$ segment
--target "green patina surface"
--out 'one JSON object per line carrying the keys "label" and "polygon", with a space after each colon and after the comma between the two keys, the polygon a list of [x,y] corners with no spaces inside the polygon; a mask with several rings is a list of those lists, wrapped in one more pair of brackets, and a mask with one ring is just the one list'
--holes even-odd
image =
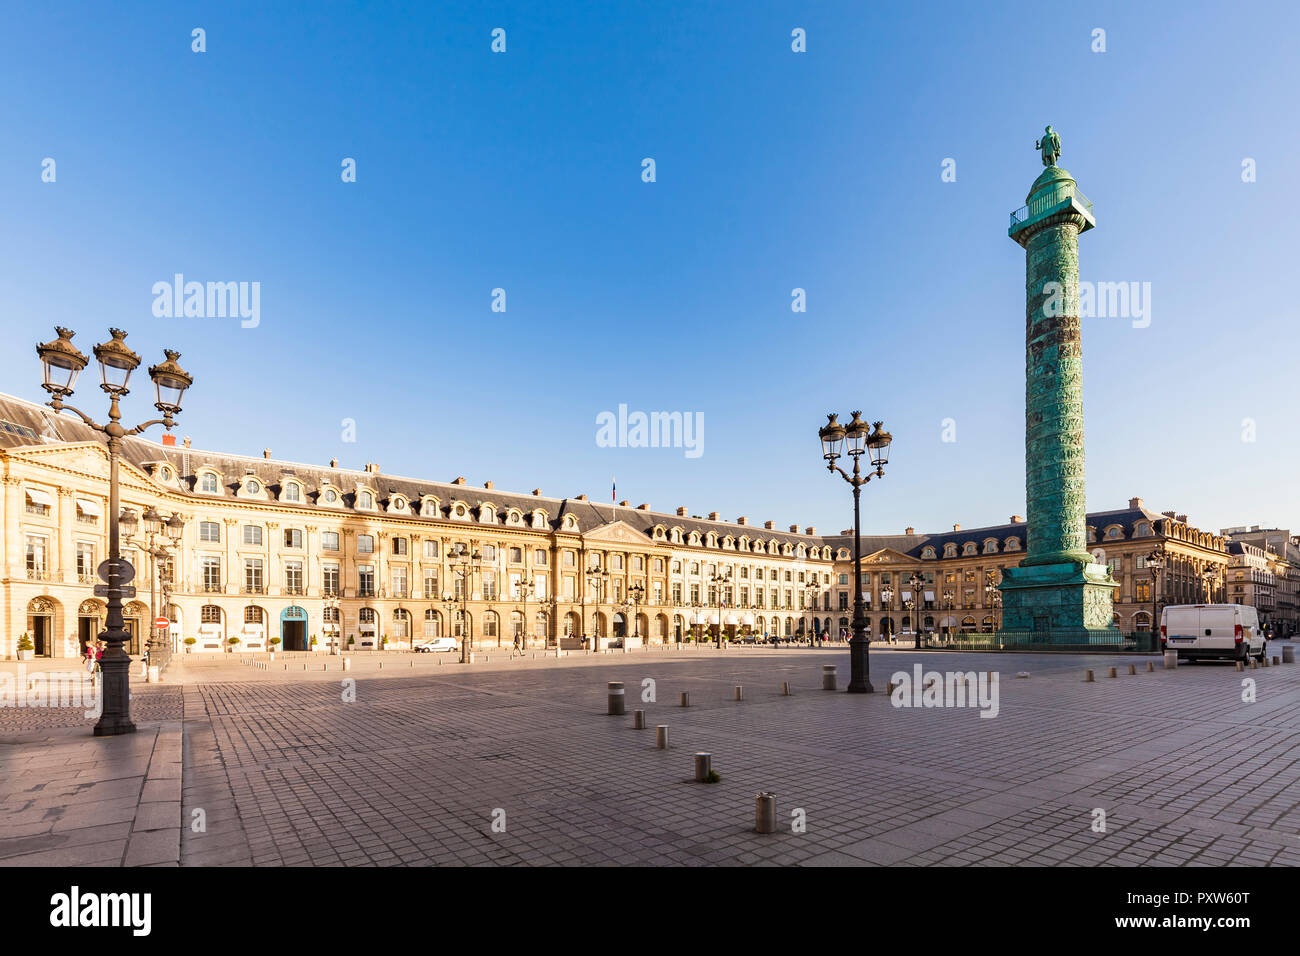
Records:
{"label": "green patina surface", "polygon": [[1027,554],[1017,568],[1008,568],[1003,574],[1003,631],[1039,633],[1052,643],[1112,643],[1119,637],[1113,626],[1113,592],[1118,586],[1105,566],[1096,564],[1087,550],[1081,331],[1078,296],[1078,234],[1095,226],[1090,209],[1067,170],[1050,164],[1032,185],[1025,208],[1014,214],[1009,235],[1026,249],[1026,450]]}

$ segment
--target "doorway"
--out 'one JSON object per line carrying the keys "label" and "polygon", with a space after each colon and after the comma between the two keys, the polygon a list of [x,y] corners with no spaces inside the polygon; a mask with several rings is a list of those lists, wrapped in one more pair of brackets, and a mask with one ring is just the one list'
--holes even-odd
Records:
{"label": "doorway", "polygon": [[285,651],[308,651],[308,640],[306,631],[307,623],[307,615],[303,608],[295,606],[290,606],[283,611],[281,617],[281,648]]}

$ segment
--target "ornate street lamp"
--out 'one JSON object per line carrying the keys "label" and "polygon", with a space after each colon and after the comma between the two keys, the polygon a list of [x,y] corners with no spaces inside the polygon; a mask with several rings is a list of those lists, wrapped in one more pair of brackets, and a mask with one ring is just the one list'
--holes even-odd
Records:
{"label": "ornate street lamp", "polygon": [[[642,583],[638,582],[629,587],[629,594],[634,604],[634,638],[640,640],[639,629],[639,608],[645,596],[645,587]],[[624,651],[628,651],[626,637],[624,643]]]}
{"label": "ornate street lamp", "polygon": [[922,604],[920,589],[925,585],[924,579],[920,574],[914,571],[909,576],[908,583],[911,588],[911,600],[910,605],[915,649],[921,649],[922,643],[920,624],[920,612]]}
{"label": "ornate street lamp", "polygon": [[951,625],[949,622],[951,619],[952,604],[954,596],[954,591],[950,589],[944,589],[943,594],[945,613],[945,621],[944,626],[945,638],[945,642],[951,642]]}
{"label": "ornate street lamp", "polygon": [[586,571],[588,583],[596,592],[596,609],[594,613],[592,643],[594,652],[599,652],[600,646],[600,636],[597,621],[599,617],[602,600],[607,588],[610,577],[609,572],[598,565],[594,565]]}
{"label": "ornate street lamp", "polygon": [[717,608],[717,629],[715,647],[720,650],[722,646],[722,623],[723,619],[722,610],[725,606],[722,589],[723,585],[730,581],[730,567],[718,567],[709,579],[713,586]]}
{"label": "ornate street lamp", "polygon": [[[135,536],[139,527],[137,516],[131,509],[124,509],[119,518],[127,542],[139,548],[149,556],[148,567],[150,590],[150,626],[148,646],[148,660],[151,665],[165,666],[169,660],[172,648],[170,641],[164,641],[156,626],[155,587],[159,569],[159,562],[171,558],[171,549],[179,547],[185,521],[179,514],[173,513],[165,522],[153,506],[148,506],[142,515],[144,522],[144,541],[136,541]],[[171,590],[164,582],[164,608],[170,602],[165,594]],[[162,542],[165,533],[167,540]]]}
{"label": "ornate street lamp", "polygon": [[101,425],[76,408],[63,404],[73,393],[75,381],[89,361],[71,342],[75,332],[56,326],[57,339],[35,347],[43,367],[42,387],[53,397],[46,403],[57,412],[69,411],[105,438],[110,461],[109,556],[99,567],[100,576],[107,583],[105,629],[98,637],[108,645],[100,662],[103,676],[103,711],[93,731],[97,737],[135,732],[129,710],[129,655],[122,646],[130,638],[125,629],[122,608],[123,590],[135,576],[135,569],[120,556],[120,528],[119,463],[123,438],[139,434],[157,423],[169,430],[175,426],[174,416],[180,412],[183,394],[192,384],[192,377],[176,363],[180,353],[165,349],[166,361],[148,369],[156,391],[155,406],[163,417],[145,422],[129,430],[121,425],[120,400],[127,395],[130,376],[140,363],[140,357],[125,345],[126,332],[110,328],[111,339],[92,348],[101,372],[101,389],[110,397],[109,421]]}
{"label": "ornate street lamp", "polygon": [[1151,624],[1151,642],[1153,651],[1160,647],[1159,632],[1159,573],[1165,562],[1162,550],[1158,548],[1147,555],[1145,561],[1152,574],[1152,602],[1153,608]]}
{"label": "ornate street lamp", "polygon": [[810,648],[814,648],[815,644],[817,629],[817,613],[816,600],[821,591],[820,585],[815,584],[808,584],[805,589],[805,596],[811,615],[809,631],[808,633]]}
{"label": "ornate street lamp", "polygon": [[[838,422],[836,414],[828,414],[828,423],[818,431],[828,471],[839,474],[852,486],[854,501],[854,591],[853,636],[850,642],[851,662],[851,678],[847,690],[851,693],[871,693],[873,689],[869,681],[868,642],[865,635],[866,619],[861,587],[860,489],[874,477],[882,477],[892,436],[882,429],[882,422],[875,422],[871,433],[856,410],[847,428]],[[834,463],[844,454],[847,441],[848,453],[853,459],[852,477]],[[869,462],[874,469],[863,476],[860,470],[860,457],[869,451]]]}
{"label": "ornate street lamp", "polygon": [[[482,569],[482,553],[477,549],[470,551],[458,544],[449,549],[448,555],[452,569],[461,582],[461,595],[460,606],[462,631],[461,648],[461,663],[469,663],[472,649],[472,630],[467,608],[473,581],[473,571]],[[453,598],[452,606],[455,606]]]}

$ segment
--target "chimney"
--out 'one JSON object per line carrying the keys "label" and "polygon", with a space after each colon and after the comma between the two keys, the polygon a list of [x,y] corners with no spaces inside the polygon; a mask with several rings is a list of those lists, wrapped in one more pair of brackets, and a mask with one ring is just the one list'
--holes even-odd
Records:
{"label": "chimney", "polygon": [[680,506],[682,507],[677,508],[676,513],[679,516],[686,516],[688,512],[687,508],[684,506]]}
{"label": "chimney", "polygon": [[956,532],[960,532],[961,530],[961,525],[959,524],[954,524],[953,527],[953,531]]}
{"label": "chimney", "polygon": [[840,535],[845,536],[851,536],[853,533],[853,529],[843,529],[840,533]]}
{"label": "chimney", "polygon": [[331,459],[329,464],[331,468],[338,468],[338,460],[336,457]]}
{"label": "chimney", "polygon": [[271,451],[268,447],[263,450],[263,455],[264,459],[270,459],[271,455]]}
{"label": "chimney", "polygon": [[628,500],[623,500],[619,502],[619,507],[629,507],[630,505]]}
{"label": "chimney", "polygon": [[367,473],[378,474],[380,470],[380,467],[378,463],[367,463],[365,469]]}
{"label": "chimney", "polygon": [[914,527],[908,526],[905,530],[905,535],[914,535]]}
{"label": "chimney", "polygon": [[643,503],[638,506],[638,510],[649,511],[650,507],[648,503]]}
{"label": "chimney", "polygon": [[709,520],[714,521],[718,521],[720,517],[720,513],[715,511],[709,513]]}
{"label": "chimney", "polygon": [[1129,499],[1129,508],[1132,510],[1140,510],[1143,506],[1143,499],[1140,497],[1134,497]]}
{"label": "chimney", "polygon": [[584,494],[579,494],[576,498],[576,500],[583,501],[587,501],[587,496]]}
{"label": "chimney", "polygon": [[187,449],[191,447],[191,436],[185,436],[183,440],[184,447]]}
{"label": "chimney", "polygon": [[534,488],[531,493],[534,496],[541,496],[541,488]]}
{"label": "chimney", "polygon": [[789,526],[789,532],[797,534],[799,530],[799,526],[797,524],[793,524]]}
{"label": "chimney", "polygon": [[816,530],[815,526],[810,526],[806,528],[805,533],[810,536],[816,536]]}
{"label": "chimney", "polygon": [[774,530],[775,526],[775,521],[769,520],[764,522],[764,528],[768,530]]}
{"label": "chimney", "polygon": [[165,433],[162,437],[162,445],[168,447],[174,447],[176,444],[176,437],[169,433]]}
{"label": "chimney", "polygon": [[1015,524],[1024,523],[1024,519],[1023,516],[1013,514],[1010,517],[1010,523]]}
{"label": "chimney", "polygon": [[1188,516],[1185,514],[1180,514],[1175,517],[1177,521],[1183,524],[1187,523]]}
{"label": "chimney", "polygon": [[492,490],[494,486],[494,482],[490,481],[485,481],[484,486],[485,490]]}
{"label": "chimney", "polygon": [[1170,519],[1175,519],[1177,514],[1173,511],[1166,511],[1161,513],[1165,516]]}
{"label": "chimney", "polygon": [[463,476],[459,476],[453,480],[452,484],[457,485],[464,485],[466,482],[466,478]]}
{"label": "chimney", "polygon": [[739,525],[747,525],[747,516],[741,516],[736,519],[736,523]]}

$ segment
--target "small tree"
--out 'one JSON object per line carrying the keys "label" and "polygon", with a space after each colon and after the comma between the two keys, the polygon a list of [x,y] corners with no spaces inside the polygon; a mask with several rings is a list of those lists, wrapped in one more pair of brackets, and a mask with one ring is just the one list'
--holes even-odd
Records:
{"label": "small tree", "polygon": [[20,651],[31,651],[35,650],[33,641],[28,632],[23,632],[18,640],[17,649]]}
{"label": "small tree", "polygon": [[347,643],[349,647],[353,646],[355,643],[355,635],[349,635],[348,640],[347,638]]}
{"label": "small tree", "polygon": [[184,639],[183,643],[187,646],[187,652],[191,647],[197,643],[197,639],[191,636]]}
{"label": "small tree", "polygon": [[281,643],[281,638],[277,636],[274,636],[270,638],[268,643],[271,645],[271,650],[273,651],[277,649],[277,645]]}
{"label": "small tree", "polygon": [[318,643],[317,637],[314,633],[310,638],[310,647],[316,647]]}
{"label": "small tree", "polygon": [[231,653],[236,649],[236,645],[240,644],[240,640],[237,636],[233,636],[228,638],[227,642],[230,647]]}

